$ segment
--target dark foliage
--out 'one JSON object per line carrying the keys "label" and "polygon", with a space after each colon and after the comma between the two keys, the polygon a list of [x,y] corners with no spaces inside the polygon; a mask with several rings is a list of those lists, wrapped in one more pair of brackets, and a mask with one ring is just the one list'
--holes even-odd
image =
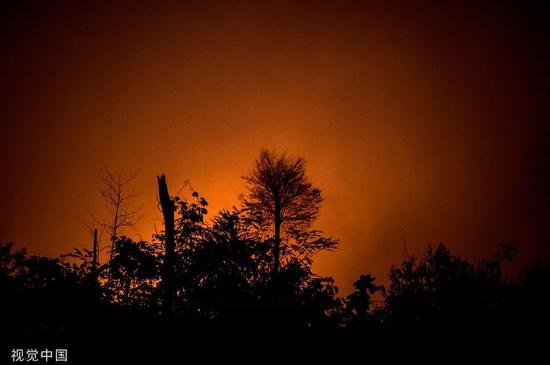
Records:
{"label": "dark foliage", "polygon": [[[169,318],[163,315],[166,293],[163,272],[166,268],[166,232],[154,235],[152,242],[134,241],[127,236],[116,237],[108,263],[96,266],[92,250],[80,249],[56,259],[28,255],[24,250],[13,251],[13,244],[0,244],[0,282],[3,343],[12,348],[22,344],[37,346],[46,344],[63,345],[72,349],[77,363],[104,361],[105,356],[115,356],[114,361],[126,362],[148,360],[159,363],[196,354],[204,360],[225,360],[226,353],[239,349],[239,357],[285,361],[289,353],[298,351],[306,363],[329,358],[343,358],[339,348],[364,358],[387,354],[381,349],[392,349],[406,342],[421,347],[442,339],[500,339],[506,343],[519,336],[540,337],[549,328],[550,266],[540,260],[528,267],[515,279],[503,276],[502,264],[514,258],[516,245],[501,244],[494,256],[475,264],[454,255],[443,245],[428,249],[422,258],[409,257],[389,272],[390,284],[386,291],[370,274],[362,275],[354,284],[354,292],[341,298],[331,277],[318,277],[312,270],[311,254],[321,249],[333,248],[334,241],[309,228],[321,204],[320,192],[305,180],[302,159],[294,161],[265,152],[257,163],[256,174],[249,178],[253,188],[244,209],[223,210],[207,222],[207,201],[193,190],[190,200],[166,195],[174,214],[173,251],[173,288],[168,292],[173,312]],[[285,238],[281,248],[281,265],[274,271],[273,234],[257,234],[265,221],[254,219],[255,214],[275,213],[271,194],[279,192],[285,209],[281,216]],[[311,195],[315,199],[308,208],[299,208]],[[281,172],[290,174],[279,181]],[[273,180],[278,184],[270,191]]]}
{"label": "dark foliage", "polygon": [[[501,273],[502,260],[507,259],[506,249],[477,265],[452,255],[444,245],[428,250],[422,259],[410,258],[390,270],[390,285],[387,292],[369,275],[362,275],[354,284],[355,291],[345,298],[337,297],[338,291],[331,279],[317,277],[299,261],[288,264],[279,273],[281,279],[273,283],[269,255],[264,244],[251,239],[237,212],[222,211],[209,226],[196,219],[202,227],[196,241],[178,248],[178,261],[187,264],[178,271],[177,317],[168,322],[163,322],[160,311],[159,269],[162,261],[158,243],[135,242],[124,236],[116,241],[116,250],[110,263],[100,267],[99,281],[91,281],[90,253],[80,250],[69,256],[77,262],[26,255],[25,251],[13,251],[12,244],[0,245],[0,288],[2,292],[3,334],[7,344],[70,344],[81,358],[89,346],[98,346],[102,353],[125,354],[123,347],[142,343],[146,349],[157,349],[162,343],[144,341],[151,330],[169,342],[176,338],[189,340],[190,351],[206,350],[189,338],[190,332],[216,338],[216,345],[247,346],[233,342],[239,338],[267,351],[268,339],[283,334],[310,346],[316,356],[328,350],[323,344],[354,344],[356,350],[364,343],[387,345],[409,340],[416,344],[419,338],[431,339],[451,338],[462,339],[474,337],[489,339],[544,335],[549,323],[548,318],[550,278],[549,265],[538,262],[525,269],[517,280],[506,280]],[[277,291],[278,302],[272,302],[272,291]],[[260,335],[266,342],[254,343]],[[165,354],[178,355],[164,348]]]}

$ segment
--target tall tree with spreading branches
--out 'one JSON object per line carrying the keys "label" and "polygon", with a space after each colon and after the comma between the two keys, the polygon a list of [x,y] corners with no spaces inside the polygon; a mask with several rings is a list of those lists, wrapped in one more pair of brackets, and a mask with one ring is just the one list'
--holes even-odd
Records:
{"label": "tall tree with spreading branches", "polygon": [[317,217],[323,201],[320,190],[314,187],[306,175],[306,164],[304,158],[293,158],[284,153],[277,153],[262,148],[251,172],[242,178],[247,182],[248,194],[242,197],[243,210],[248,220],[262,238],[272,241],[273,272],[277,273],[281,266],[282,258],[303,260],[310,262],[311,256],[324,249],[334,249],[338,241],[322,236],[320,231],[311,229],[312,224]]}

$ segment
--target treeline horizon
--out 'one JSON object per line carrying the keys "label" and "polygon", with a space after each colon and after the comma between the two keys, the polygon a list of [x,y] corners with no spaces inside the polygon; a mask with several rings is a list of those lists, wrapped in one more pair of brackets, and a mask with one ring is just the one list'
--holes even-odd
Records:
{"label": "treeline horizon", "polygon": [[[305,160],[262,149],[245,179],[247,192],[241,196],[239,207],[223,210],[207,222],[208,201],[194,190],[188,199],[170,194],[166,176],[157,176],[159,204],[165,229],[154,234],[150,241],[134,240],[123,232],[132,225],[136,213],[127,203],[136,196],[128,189],[133,177],[107,173],[102,177],[99,190],[113,220],[101,223],[110,235],[110,243],[102,249],[95,229],[92,249],[80,248],[56,258],[26,255],[26,249],[14,250],[12,243],[0,244],[0,287],[2,294],[3,331],[10,344],[70,343],[82,354],[87,346],[99,346],[99,338],[108,343],[109,352],[120,352],[122,344],[166,349],[178,339],[186,339],[181,343],[202,348],[192,334],[239,333],[211,341],[236,345],[238,338],[247,339],[240,346],[277,351],[269,344],[282,336],[303,342],[305,348],[318,346],[317,355],[335,345],[352,346],[355,351],[366,344],[392,344],[412,338],[500,338],[542,336],[549,329],[550,265],[539,258],[513,278],[503,275],[502,264],[514,258],[518,248],[515,244],[498,244],[494,255],[475,264],[452,254],[445,245],[429,246],[421,257],[406,256],[400,264],[388,268],[389,283],[385,288],[368,271],[357,278],[349,295],[341,296],[332,277],[315,275],[311,267],[316,253],[337,249],[339,241],[312,227],[324,202],[320,191],[308,180]],[[158,334],[158,342],[147,337],[152,333]],[[100,250],[109,258],[99,262]],[[264,344],[259,338],[270,338]]]}

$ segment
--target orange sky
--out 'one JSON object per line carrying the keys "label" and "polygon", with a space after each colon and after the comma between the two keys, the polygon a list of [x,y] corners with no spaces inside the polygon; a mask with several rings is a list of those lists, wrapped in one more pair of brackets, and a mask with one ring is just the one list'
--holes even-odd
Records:
{"label": "orange sky", "polygon": [[319,273],[332,275],[346,292],[358,274],[369,272],[383,278],[389,266],[402,258],[404,236],[410,252],[420,253],[428,243],[446,242],[454,252],[474,260],[492,253],[497,242],[519,242],[522,263],[548,253],[545,226],[548,222],[547,166],[548,133],[544,134],[546,112],[543,61],[547,58],[536,10],[517,6],[379,6],[365,2],[237,2],[165,2],[161,4],[60,2],[20,3],[2,11],[0,150],[2,168],[0,211],[0,239],[28,247],[31,253],[53,255],[90,242],[85,224],[105,215],[96,187],[99,169],[105,164],[113,170],[140,171],[135,187],[145,208],[137,228],[146,240],[161,217],[156,208],[156,174],[167,173],[170,190],[175,191],[187,180],[210,201],[212,212],[236,203],[245,186],[239,177],[247,173],[261,146],[276,148],[307,158],[311,180],[323,191],[326,201],[317,226],[342,241],[338,251],[318,256],[315,266]]}

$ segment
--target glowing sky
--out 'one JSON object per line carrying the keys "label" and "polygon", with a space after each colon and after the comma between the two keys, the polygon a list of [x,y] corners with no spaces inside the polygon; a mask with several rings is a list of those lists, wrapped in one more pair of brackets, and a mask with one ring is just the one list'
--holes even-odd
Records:
{"label": "glowing sky", "polygon": [[307,158],[310,178],[322,191],[326,200],[317,226],[342,241],[338,251],[319,256],[314,267],[322,274],[331,274],[346,291],[358,274],[370,272],[380,277],[402,258],[404,236],[410,252],[420,253],[428,243],[446,242],[459,255],[476,260],[493,252],[497,242],[519,242],[521,263],[547,253],[548,191],[543,170],[548,168],[548,136],[545,132],[546,71],[543,67],[546,56],[537,9],[491,4],[480,6],[382,6],[361,2],[248,2],[166,2],[151,4],[112,2],[93,4],[61,2],[19,2],[2,12],[0,143],[1,166],[0,239],[28,247],[31,253],[53,255],[90,242],[86,224],[105,214],[96,186],[100,167],[106,164],[113,170],[140,171],[135,185],[144,206],[137,230],[148,240],[155,224],[161,228],[161,217],[156,208],[156,174],[167,173],[170,191],[176,192],[187,179],[210,203],[212,212],[236,203],[245,186],[240,177],[248,172],[261,146],[274,148]]}

